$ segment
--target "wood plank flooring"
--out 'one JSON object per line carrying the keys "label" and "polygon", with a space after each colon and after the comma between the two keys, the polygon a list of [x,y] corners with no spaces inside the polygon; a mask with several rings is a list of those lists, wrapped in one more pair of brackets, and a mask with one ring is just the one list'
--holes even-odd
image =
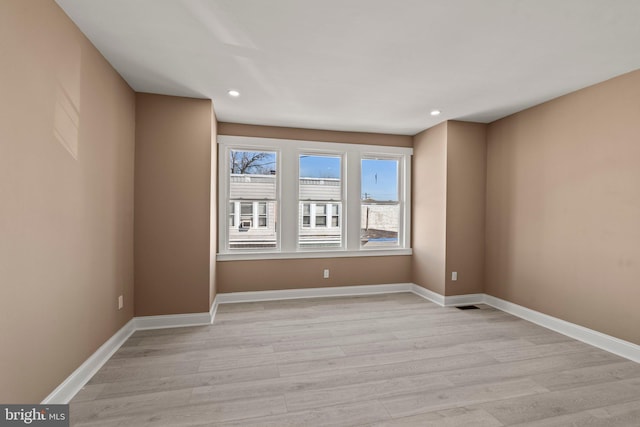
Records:
{"label": "wood plank flooring", "polygon": [[71,402],[71,421],[74,426],[348,426],[357,425],[396,426],[640,426],[640,365],[483,305],[479,311],[440,307],[410,293],[381,295],[231,304],[220,305],[214,325],[139,332],[135,333]]}

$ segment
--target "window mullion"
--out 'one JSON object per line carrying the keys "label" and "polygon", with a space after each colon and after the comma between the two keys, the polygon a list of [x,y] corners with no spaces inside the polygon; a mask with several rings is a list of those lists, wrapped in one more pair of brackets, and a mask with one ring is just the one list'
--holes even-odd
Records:
{"label": "window mullion", "polygon": [[402,203],[402,247],[406,248],[410,247],[411,214],[410,210],[411,204],[411,165],[410,156],[404,156],[402,163],[402,172],[400,176],[402,185],[401,191]]}
{"label": "window mullion", "polygon": [[360,246],[360,173],[361,166],[360,163],[360,156],[357,151],[349,150],[346,154],[345,164],[346,170],[344,183],[346,191],[346,195],[343,207],[343,217],[345,222],[342,227],[346,232],[346,250],[359,250]]}
{"label": "window mullion", "polygon": [[298,173],[297,159],[298,153],[294,150],[282,149],[280,153],[281,162],[279,166],[281,171],[280,176],[280,195],[279,224],[281,243],[281,250],[284,252],[294,252],[298,249],[296,244],[298,224],[298,181],[297,177]]}
{"label": "window mullion", "polygon": [[226,251],[228,246],[228,232],[229,226],[227,221],[222,221],[221,218],[227,218],[229,206],[229,181],[228,176],[229,172],[228,165],[229,152],[226,146],[222,144],[219,144],[218,161],[218,165],[217,165],[220,188],[218,192],[218,219],[219,251]]}

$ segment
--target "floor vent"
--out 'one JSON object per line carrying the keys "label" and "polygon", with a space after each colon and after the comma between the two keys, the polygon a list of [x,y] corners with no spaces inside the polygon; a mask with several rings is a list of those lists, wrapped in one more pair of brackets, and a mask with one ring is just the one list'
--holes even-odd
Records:
{"label": "floor vent", "polygon": [[467,310],[478,309],[480,308],[475,305],[468,305],[464,306],[457,306],[456,308],[460,309],[461,310]]}

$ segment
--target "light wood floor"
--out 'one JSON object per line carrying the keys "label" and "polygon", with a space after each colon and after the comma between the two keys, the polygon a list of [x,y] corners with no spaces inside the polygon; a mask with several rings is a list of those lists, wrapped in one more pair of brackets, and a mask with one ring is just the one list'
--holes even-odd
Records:
{"label": "light wood floor", "polygon": [[345,426],[349,425],[404,426],[640,426],[640,365],[485,306],[469,311],[441,307],[409,293],[358,297],[348,297],[221,305],[212,326],[136,332],[70,403],[72,426],[182,426],[203,425],[266,426]]}

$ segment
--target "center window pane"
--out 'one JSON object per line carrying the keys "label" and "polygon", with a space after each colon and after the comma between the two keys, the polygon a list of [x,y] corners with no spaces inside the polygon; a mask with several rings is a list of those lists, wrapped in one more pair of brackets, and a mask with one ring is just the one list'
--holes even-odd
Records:
{"label": "center window pane", "polygon": [[343,236],[341,216],[342,212],[343,193],[342,186],[342,157],[333,155],[301,154],[299,160],[299,220],[298,247],[303,248],[334,248],[342,246]]}

